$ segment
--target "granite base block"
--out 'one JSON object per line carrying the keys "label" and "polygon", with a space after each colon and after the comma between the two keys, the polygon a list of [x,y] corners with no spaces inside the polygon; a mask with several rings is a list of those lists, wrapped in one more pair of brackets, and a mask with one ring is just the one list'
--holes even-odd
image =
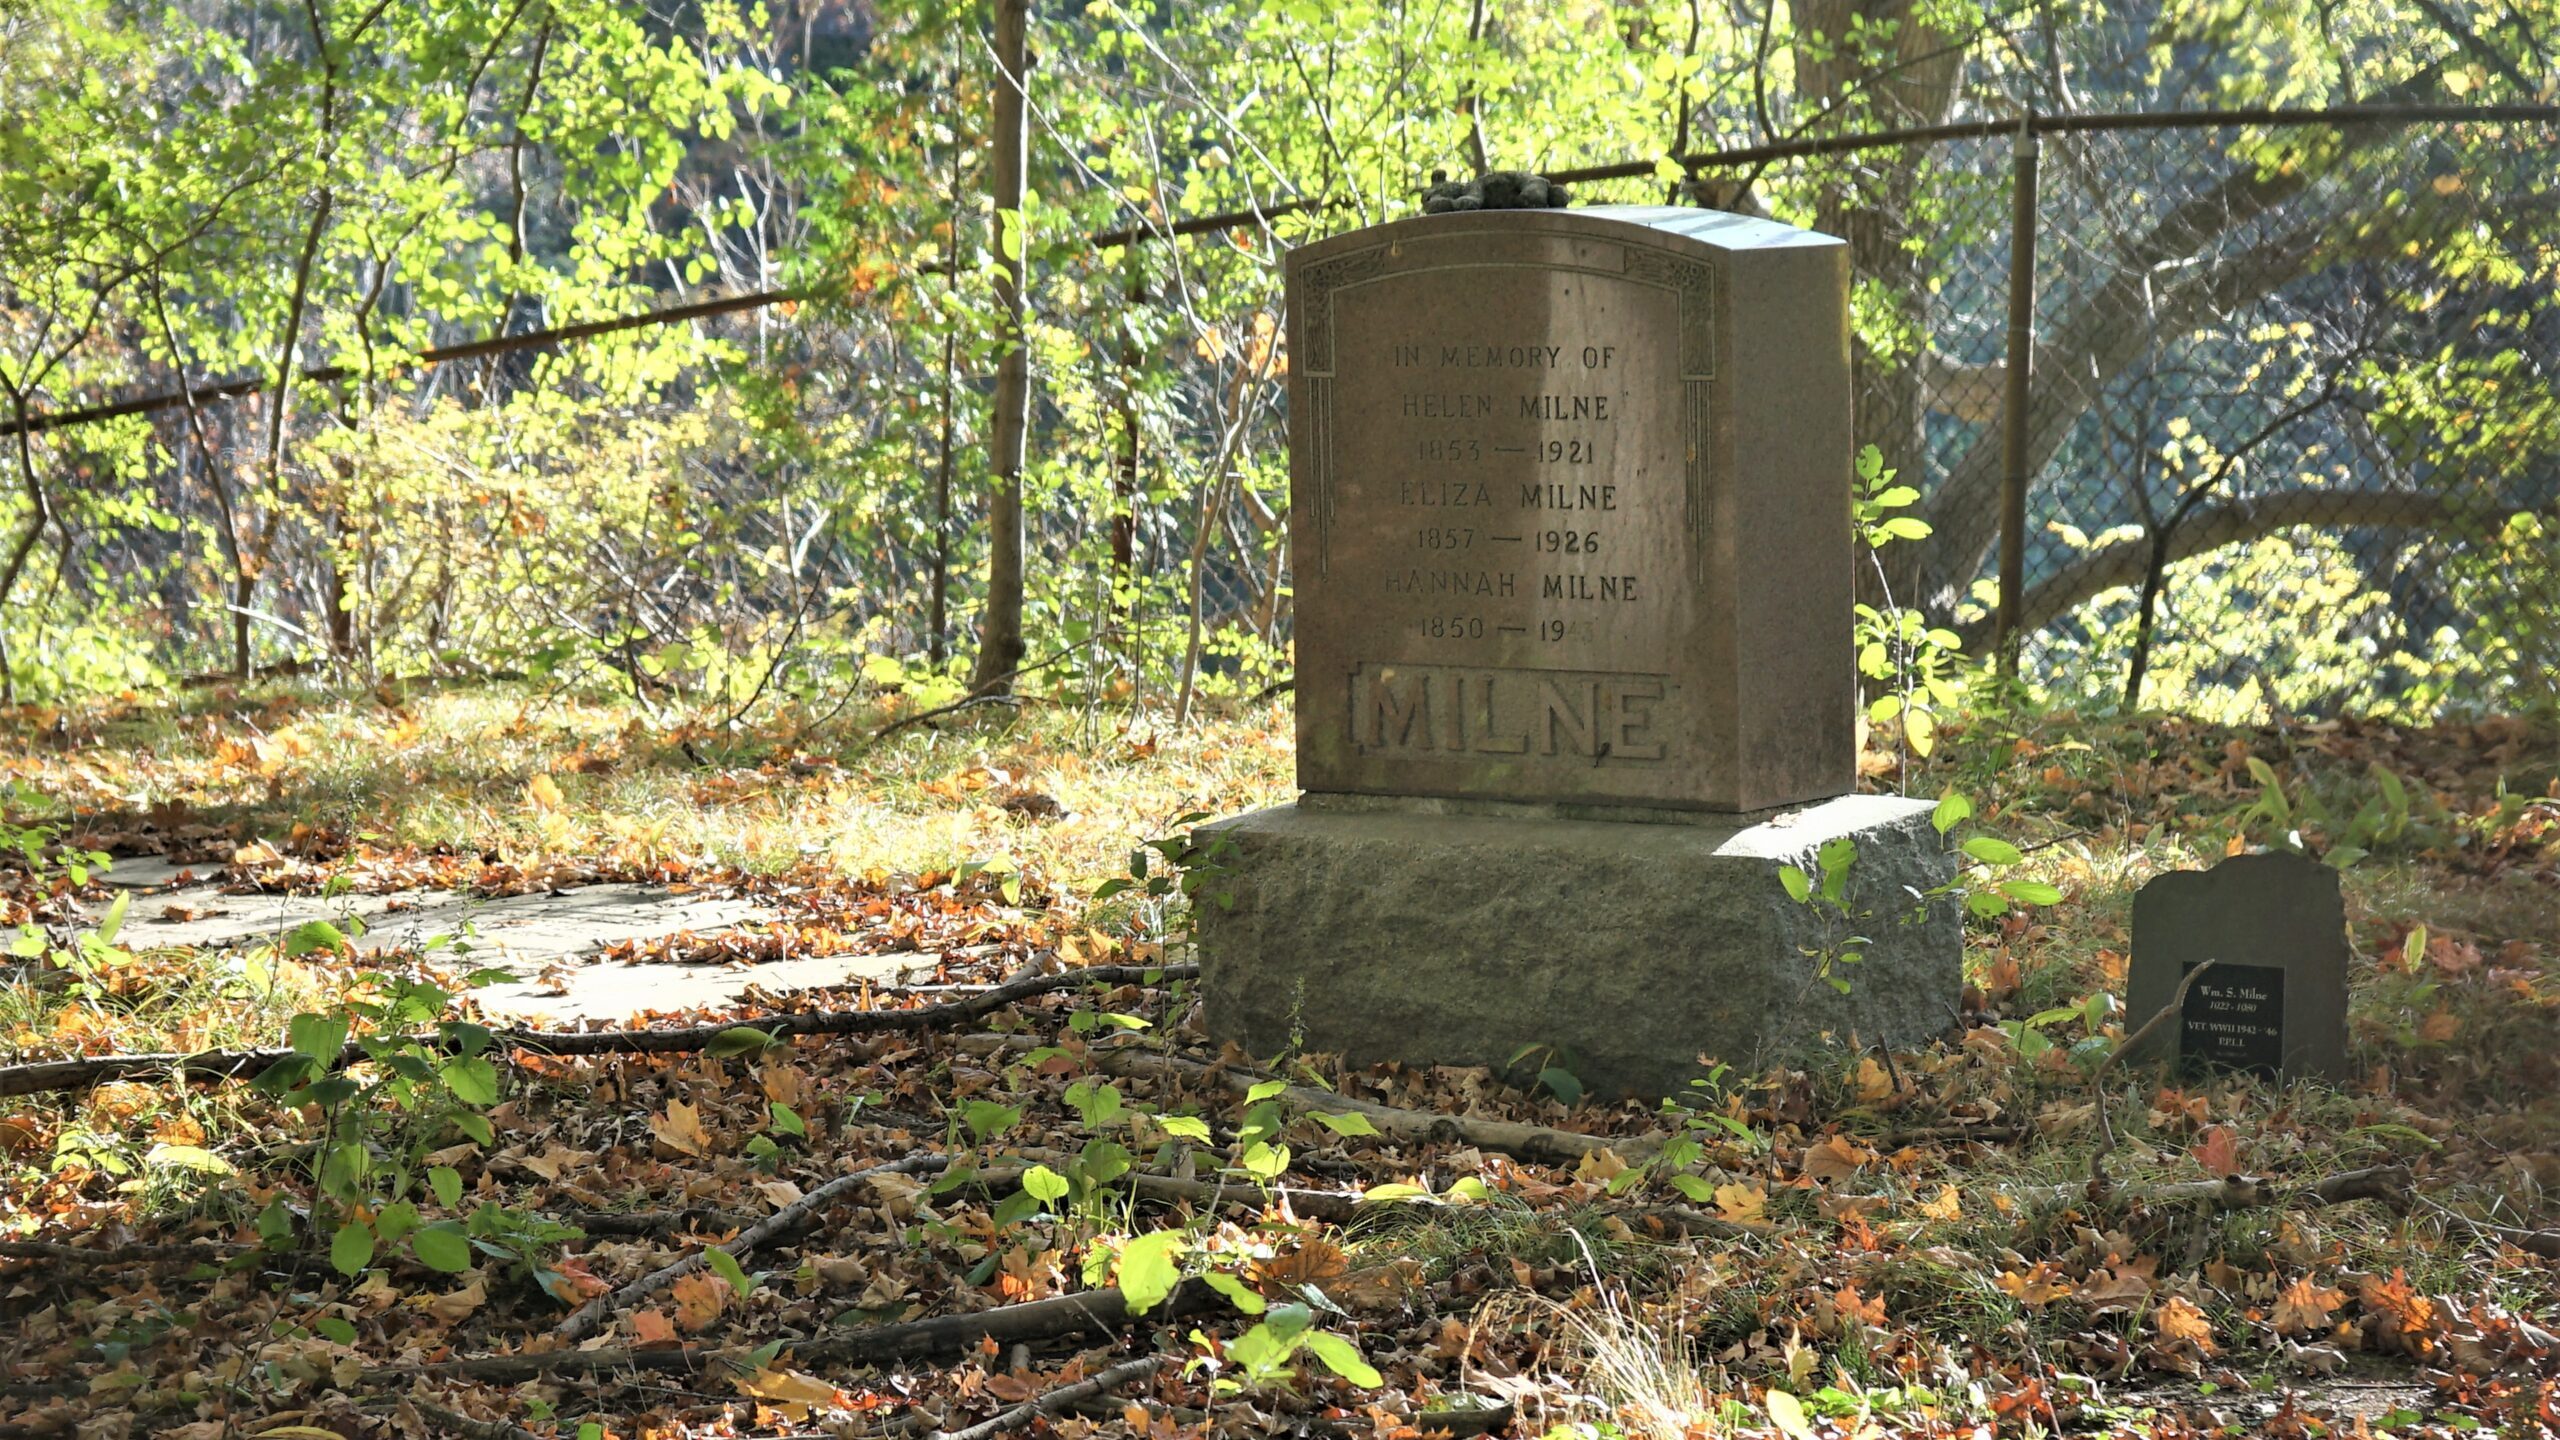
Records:
{"label": "granite base block", "polygon": [[[1601,1095],[1679,1094],[1707,1055],[1745,1069],[1848,1043],[1916,1044],[1959,1020],[1961,912],[1951,899],[1922,904],[1913,897],[1953,878],[1956,863],[1929,822],[1929,803],[1859,795],[1781,811],[1681,825],[1281,806],[1222,821],[1206,832],[1234,843],[1218,886],[1234,903],[1198,907],[1205,1019],[1212,1035],[1264,1056],[1292,1047],[1341,1054],[1353,1062],[1508,1066],[1525,1047],[1548,1047],[1590,1090]],[[1784,893],[1781,866],[1815,872],[1814,851],[1837,835],[1857,842],[1849,893],[1865,958],[1833,971],[1851,982],[1844,995],[1818,975],[1821,953],[1849,931]]]}

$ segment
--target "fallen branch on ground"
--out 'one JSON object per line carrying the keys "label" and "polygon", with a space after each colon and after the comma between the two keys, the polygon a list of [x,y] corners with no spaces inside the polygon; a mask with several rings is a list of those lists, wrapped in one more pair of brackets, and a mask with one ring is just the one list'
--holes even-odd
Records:
{"label": "fallen branch on ground", "polygon": [[921,1154],[859,1170],[826,1182],[753,1225],[722,1246],[701,1248],[581,1307],[558,1326],[555,1332],[563,1341],[576,1342],[592,1334],[613,1315],[665,1289],[705,1264],[711,1249],[717,1248],[736,1260],[773,1237],[797,1226],[845,1194],[879,1176],[939,1172],[949,1164],[947,1155]]}
{"label": "fallen branch on ground", "polygon": [[715,1250],[724,1250],[732,1261],[811,1217],[851,1189],[879,1176],[911,1176],[931,1173],[950,1165],[950,1156],[909,1156],[838,1177],[740,1231],[727,1245],[709,1245],[667,1266],[661,1266],[621,1288],[582,1304],[555,1332],[561,1340],[585,1340],[612,1317],[699,1270]]}
{"label": "fallen branch on ground", "polygon": [[[794,1365],[882,1363],[957,1352],[987,1339],[999,1343],[1046,1341],[1079,1334],[1116,1336],[1131,1323],[1126,1301],[1118,1289],[1107,1288],[981,1311],[853,1330],[788,1347]],[[720,1363],[743,1369],[754,1347],[666,1346],[552,1350],[380,1367],[362,1372],[360,1386],[388,1385],[426,1376],[466,1379],[489,1384],[515,1384],[547,1376],[589,1375],[623,1371],[700,1371]],[[1170,1318],[1224,1304],[1215,1291],[1195,1281],[1182,1284],[1149,1317]]]}
{"label": "fallen branch on ground", "polygon": [[571,1211],[555,1216],[561,1223],[574,1226],[589,1236],[650,1236],[691,1228],[729,1232],[741,1231],[757,1223],[756,1215],[705,1205],[669,1210],[615,1211]]}
{"label": "fallen branch on ground", "polygon": [[870,743],[875,744],[900,731],[917,725],[928,724],[933,720],[971,709],[989,705],[1019,706],[1024,703],[1024,697],[1007,694],[980,694],[966,697],[958,701],[919,712],[889,723],[876,730],[870,738]]}
{"label": "fallen branch on ground", "polygon": [[[1145,1170],[1131,1170],[1112,1183],[1125,1184],[1139,1197],[1165,1202],[1186,1202],[1204,1206],[1240,1203],[1261,1206],[1284,1200],[1291,1213],[1302,1219],[1338,1224],[1349,1223],[1364,1207],[1358,1192],[1303,1189],[1296,1187],[1266,1187],[1251,1183],[1186,1179]],[[1019,1183],[1028,1166],[1008,1165],[972,1172],[965,1182],[996,1191]],[[1072,1161],[1060,1152],[1030,1151],[1025,1157],[1051,1166]]]}
{"label": "fallen branch on ground", "polygon": [[[1633,1160],[1652,1153],[1662,1142],[1659,1136],[1620,1138],[1587,1135],[1542,1126],[1410,1110],[1310,1087],[1291,1085],[1280,1096],[1297,1109],[1330,1113],[1355,1112],[1368,1120],[1387,1139],[1410,1144],[1456,1142],[1538,1163],[1571,1164],[1603,1149],[1613,1149],[1624,1159]],[[1108,1072],[1126,1078],[1182,1077],[1196,1079],[1213,1078],[1240,1094],[1274,1077],[1134,1047],[1116,1047],[1095,1052],[1095,1063]]]}
{"label": "fallen branch on ground", "polygon": [[[512,1028],[494,1032],[495,1046],[550,1057],[695,1052],[706,1048],[722,1033],[749,1027],[778,1037],[920,1030],[965,1023],[1026,998],[1096,984],[1121,984],[1196,977],[1197,965],[1151,966],[1093,966],[1050,976],[1027,976],[962,1000],[911,1009],[834,1011],[762,1017],[756,1020],[667,1029],[567,1032]],[[173,1074],[188,1080],[225,1081],[250,1078],[294,1056],[291,1048],[246,1051],[107,1055],[0,1067],[0,1096],[80,1090],[117,1080]],[[338,1058],[342,1067],[367,1058],[361,1045],[349,1043]],[[411,1043],[433,1047],[440,1043],[435,1035],[409,1036]]]}
{"label": "fallen branch on ground", "polygon": [[2112,1125],[2106,1082],[2112,1071],[2139,1052],[2173,1015],[2182,1014],[2186,996],[2199,979],[2221,962],[2210,957],[2188,970],[2178,983],[2168,1001],[2117,1044],[2092,1072],[2090,1083],[2102,1132],[2100,1141],[2089,1156],[2090,1190],[2098,1193],[2111,1183],[2103,1166],[2118,1144]]}
{"label": "fallen branch on ground", "polygon": [[0,1259],[57,1260],[87,1265],[105,1265],[195,1263],[222,1264],[258,1247],[193,1244],[142,1244],[107,1247],[89,1247],[57,1242],[14,1241],[0,1243]]}
{"label": "fallen branch on ground", "polygon": [[[2329,1205],[2361,1200],[2378,1200],[2397,1205],[2408,1204],[2414,1179],[2408,1167],[2393,1165],[2342,1172],[2299,1187],[2268,1177],[2236,1175],[2224,1179],[2119,1188],[2104,1192],[2106,1201],[2161,1206],[2203,1203],[2223,1211],[2277,1205]],[[2032,1204],[2085,1203],[2091,1199],[2089,1186],[2063,1185],[2012,1193],[2017,1200]]]}
{"label": "fallen branch on ground", "polygon": [[986,1440],[1107,1393],[1127,1383],[1152,1375],[1162,1365],[1161,1357],[1149,1357],[1110,1368],[1083,1381],[1065,1385],[961,1430],[936,1432],[931,1440]]}
{"label": "fallen branch on ground", "polygon": [[411,1399],[405,1402],[421,1418],[430,1422],[442,1432],[461,1436],[468,1440],[541,1440],[534,1432],[503,1420],[480,1420],[432,1403]]}

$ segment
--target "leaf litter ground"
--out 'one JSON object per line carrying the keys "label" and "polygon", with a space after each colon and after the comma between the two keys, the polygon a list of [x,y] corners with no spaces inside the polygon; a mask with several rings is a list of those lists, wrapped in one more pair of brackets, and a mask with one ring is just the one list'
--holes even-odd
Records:
{"label": "leaf litter ground", "polygon": [[[501,695],[391,709],[283,695],[178,719],[133,707],[76,721],[128,750],[22,748],[10,768],[66,811],[77,841],[198,861],[240,889],[512,893],[629,880],[757,897],[781,918],[755,930],[658,936],[615,962],[756,964],[861,949],[934,957],[912,986],[746,994],[720,1011],[631,1016],[644,1027],[936,1005],[1055,974],[1069,985],[944,1024],[708,1053],[513,1056],[490,1146],[450,1136],[458,1199],[582,1232],[448,1275],[389,1251],[353,1277],[298,1244],[253,1250],[260,1207],[309,1208],[310,1117],[241,1087],[139,1079],[6,1101],[10,1319],[0,1434],[917,1435],[987,1423],[1067,1434],[1516,1434],[2436,1433],[2555,1425],[2555,1341],[2560,817],[2549,737],[2503,722],[2453,728],[2098,726],[2063,717],[1974,723],[1907,775],[1878,764],[1875,784],[1965,788],[2067,899],[1971,936],[1966,1023],[1933,1048],[1891,1057],[1841,1043],[1835,1065],[1735,1075],[1686,1113],[1562,1100],[1482,1071],[1345,1070],[1321,1057],[1252,1058],[1207,1050],[1159,909],[1084,901],[1127,844],[1183,812],[1268,802],[1286,785],[1281,716],[1260,711],[1157,746],[1054,717],[831,751],[784,721],[754,734],[646,732],[605,708],[549,713]],[[2335,1089],[2090,1075],[2084,1038],[2118,1032],[2130,892],[2152,874],[2283,838],[2335,855],[2350,845],[2357,1082]],[[365,954],[321,944],[299,954],[138,950],[101,975],[22,970],[2,1012],[17,1061],[277,1041],[286,1018],[383,977],[467,969],[445,950]],[[66,931],[103,893],[17,884],[9,917]],[[349,740],[408,757],[379,780],[342,756]],[[1127,965],[1154,981],[1074,985],[1078,969]],[[2118,1138],[2092,1190],[2101,1104]]]}

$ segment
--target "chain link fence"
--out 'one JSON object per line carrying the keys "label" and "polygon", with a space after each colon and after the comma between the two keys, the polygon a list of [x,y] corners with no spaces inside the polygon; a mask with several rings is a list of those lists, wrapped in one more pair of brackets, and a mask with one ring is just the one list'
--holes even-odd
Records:
{"label": "chain link fence", "polygon": [[[1980,646],[1995,636],[2004,478],[2024,476],[2017,652],[2022,673],[2057,697],[2158,706],[2211,717],[2548,710],[2560,701],[2560,205],[2548,125],[2452,122],[2112,129],[2048,120],[2041,136],[1967,135],[1701,169],[1699,188],[1712,203],[1776,208],[1850,240],[1857,288],[1860,434],[1922,490],[1930,539],[1881,551],[1875,582]],[[2010,297],[2031,255],[2034,359],[2022,392],[2011,385]],[[2004,423],[2023,392],[2025,425]],[[2013,208],[2024,176],[2032,208]]]}
{"label": "chain link fence", "polygon": [[[1769,214],[1846,238],[1855,277],[1857,431],[1918,491],[1930,536],[1877,551],[1868,598],[1917,608],[1978,652],[1996,643],[2004,537],[2015,541],[2015,659],[2029,681],[2063,701],[2143,704],[2217,719],[2358,712],[2411,718],[2560,708],[2560,192],[2548,106],[2532,113],[2041,117],[2025,135],[1982,123],[1694,156],[1675,186],[1648,160],[1566,172],[1580,203],[1684,201]],[[1041,301],[1043,326],[1083,341],[1044,371],[1038,454],[1050,497],[1034,532],[1044,611],[1197,669],[1261,687],[1287,639],[1286,476],[1279,405],[1277,216],[1322,210],[1321,199],[1183,221],[1132,254],[1126,233],[1092,237]],[[878,502],[899,527],[840,561],[898,646],[928,649],[927,560],[948,550],[954,605],[939,633],[963,647],[976,487],[961,464],[947,520],[927,494],[935,437],[921,420],[879,444],[911,482]],[[975,380],[885,326],[836,361],[904,354],[904,378],[867,401],[914,391],[968,416]],[[766,293],[428,354],[432,361],[765,305]],[[43,420],[43,431],[174,405],[162,395]],[[253,380],[198,388],[198,400],[258,388]],[[2031,329],[2032,366],[2010,373]]]}

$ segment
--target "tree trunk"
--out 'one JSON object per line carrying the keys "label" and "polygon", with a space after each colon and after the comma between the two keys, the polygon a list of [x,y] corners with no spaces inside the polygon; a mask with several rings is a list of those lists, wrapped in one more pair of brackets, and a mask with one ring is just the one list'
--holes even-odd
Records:
{"label": "tree trunk", "polygon": [[1001,72],[995,89],[992,145],[992,189],[1000,270],[995,285],[1002,335],[993,406],[990,465],[995,488],[991,497],[988,584],[971,684],[973,694],[1009,694],[1026,651],[1023,630],[1025,524],[1022,488],[1028,397],[1028,358],[1022,335],[1024,260],[1028,240],[1021,213],[1027,155],[1026,50],[1029,0],[995,0],[995,53]]}
{"label": "tree trunk", "polygon": [[[934,490],[934,537],[929,592],[928,656],[938,671],[948,649],[948,592],[951,552],[951,498],[955,462],[957,329],[946,334],[940,382],[941,413]],[[961,164],[963,147],[956,134],[949,155],[948,197],[950,204],[949,236],[944,273],[955,292],[959,280],[958,256],[964,216]]]}
{"label": "tree trunk", "polygon": [[1127,306],[1119,355],[1119,391],[1115,401],[1119,424],[1118,451],[1114,463],[1114,498],[1110,532],[1111,590],[1108,627],[1112,649],[1121,654],[1135,674],[1137,651],[1129,609],[1141,457],[1138,399],[1143,359],[1137,339],[1138,310],[1147,300],[1141,245],[1125,246],[1125,299]]}
{"label": "tree trunk", "polygon": [[[1802,0],[1796,10],[1804,39],[1795,52],[1803,104],[1818,111],[1841,110],[1831,129],[1929,126],[1946,118],[1963,54],[1947,34],[1923,24],[1918,0]],[[1816,228],[1848,242],[1852,281],[1895,306],[1908,333],[1927,333],[1920,312],[1926,290],[1910,240],[1922,166],[1931,148],[1906,146],[1861,160],[1854,182],[1847,166],[1818,193]],[[1887,465],[1916,483],[1925,457],[1924,404],[1914,361],[1888,360],[1853,342],[1854,443],[1879,448]],[[1859,567],[1860,599],[1881,605],[1883,584],[1907,604],[1915,595],[1920,546],[1898,546],[1877,555],[1883,574]]]}
{"label": "tree trunk", "polygon": [[31,508],[26,527],[13,543],[4,565],[0,563],[0,702],[16,703],[14,653],[8,645],[6,607],[34,547],[51,517],[48,497],[33,460],[26,392],[14,389],[10,392],[20,476]]}
{"label": "tree trunk", "polygon": [[948,636],[947,604],[950,557],[951,496],[953,474],[956,389],[956,332],[946,336],[943,360],[939,452],[934,491],[935,536],[930,581],[928,655],[937,669],[944,660]]}

